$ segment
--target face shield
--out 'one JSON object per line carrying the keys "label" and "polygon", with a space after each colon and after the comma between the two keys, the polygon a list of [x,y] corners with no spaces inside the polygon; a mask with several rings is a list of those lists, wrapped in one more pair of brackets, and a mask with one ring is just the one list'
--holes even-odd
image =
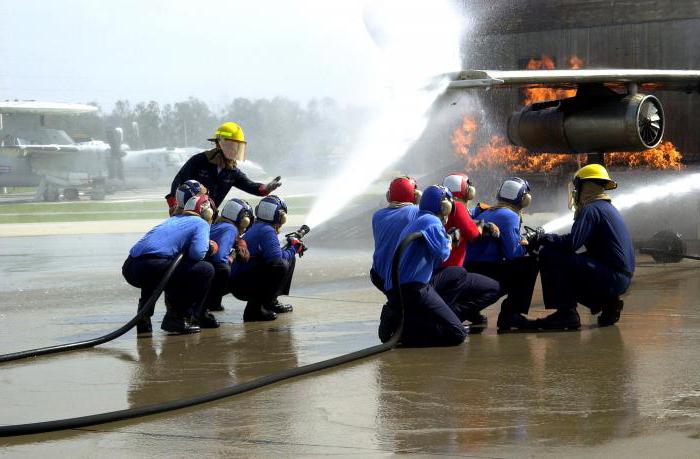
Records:
{"label": "face shield", "polygon": [[567,205],[570,210],[575,210],[576,204],[577,204],[578,194],[577,188],[573,181],[571,181],[568,185],[568,201]]}
{"label": "face shield", "polygon": [[224,155],[228,160],[245,161],[246,157],[246,149],[247,143],[235,140],[222,138],[219,140],[219,144]]}

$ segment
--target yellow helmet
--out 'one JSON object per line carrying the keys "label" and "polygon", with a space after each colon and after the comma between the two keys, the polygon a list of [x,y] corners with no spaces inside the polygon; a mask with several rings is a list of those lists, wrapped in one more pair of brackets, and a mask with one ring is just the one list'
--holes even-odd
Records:
{"label": "yellow helmet", "polygon": [[577,171],[574,177],[574,182],[586,180],[594,180],[604,182],[604,188],[607,190],[611,190],[617,188],[617,183],[611,179],[605,167],[599,164],[590,164],[583,167]]}
{"label": "yellow helmet", "polygon": [[213,136],[212,141],[220,139],[220,138],[232,140],[245,143],[244,133],[240,125],[236,123],[232,122],[225,122],[219,126]]}

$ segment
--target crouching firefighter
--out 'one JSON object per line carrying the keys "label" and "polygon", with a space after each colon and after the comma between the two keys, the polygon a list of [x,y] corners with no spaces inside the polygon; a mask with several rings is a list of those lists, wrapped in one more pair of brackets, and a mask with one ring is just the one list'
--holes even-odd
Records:
{"label": "crouching firefighter", "polygon": [[210,311],[223,311],[222,297],[228,293],[230,272],[232,263],[243,263],[248,261],[247,247],[241,237],[249,226],[254,222],[253,209],[246,201],[234,198],[227,202],[219,214],[216,222],[211,226],[210,239],[218,244],[218,251],[206,258],[214,266],[215,273],[201,311],[198,322],[200,328],[219,328],[219,323]]}
{"label": "crouching firefighter", "polygon": [[229,284],[230,291],[238,299],[247,302],[243,316],[244,322],[276,320],[278,313],[287,313],[293,310],[292,306],[278,302],[278,296],[289,294],[295,266],[295,255],[302,255],[307,247],[298,239],[290,239],[288,246],[282,248],[278,238],[280,230],[287,220],[287,206],[279,196],[271,195],[262,199],[256,207],[255,212],[256,220],[244,236],[250,256],[248,263],[233,263]]}
{"label": "crouching firefighter", "polygon": [[[215,271],[210,263],[203,261],[206,255],[215,251],[217,245],[209,240],[209,223],[213,213],[207,195],[192,196],[185,206],[182,214],[171,217],[149,231],[132,247],[122,269],[123,276],[130,285],[141,289],[141,296],[139,302],[139,310],[145,305],[174,258],[180,253],[184,251],[184,258],[172,274],[165,288],[167,310],[160,328],[168,333],[183,334],[199,332],[200,328],[190,323],[190,317],[199,312]],[[152,305],[144,317],[137,325],[137,332],[141,334],[152,332],[151,320],[154,310]]]}
{"label": "crouching firefighter", "polygon": [[[569,204],[575,211],[574,222],[570,233],[565,235],[545,234],[538,241],[542,246],[539,253],[541,279],[544,303],[547,309],[557,309],[554,313],[536,321],[537,327],[543,329],[580,329],[580,318],[576,310],[577,302],[589,307],[592,314],[601,313],[597,320],[600,326],[610,326],[619,320],[624,301],[619,298],[629,287],[633,275],[635,263],[634,249],[629,232],[618,210],[612,205],[610,196],[605,191],[617,188],[617,183],[612,180],[604,166],[597,164],[590,164],[580,169],[573,178]],[[576,253],[585,245],[586,252]]]}
{"label": "crouching firefighter", "polygon": [[501,287],[501,296],[505,295],[497,321],[497,328],[501,332],[513,329],[533,329],[533,321],[527,318],[538,273],[537,258],[528,255],[526,248],[527,241],[521,236],[522,210],[530,204],[532,199],[528,182],[520,178],[514,177],[504,180],[497,193],[497,204],[491,207],[477,206],[472,213],[473,218],[495,224],[500,230],[500,238],[480,238],[470,246],[465,266],[467,271],[481,274],[498,281]]}
{"label": "crouching firefighter", "polygon": [[[393,285],[391,268],[384,272],[385,284],[384,290],[391,304],[400,304],[399,287],[403,300],[404,327],[399,341],[406,346],[448,346],[461,344],[467,336],[467,330],[454,312],[444,301],[431,284],[432,273],[449,257],[451,248],[457,245],[457,239],[447,233],[444,224],[453,209],[452,195],[445,187],[432,185],[425,190],[420,200],[418,216],[404,228],[398,237],[400,242],[411,233],[420,232],[423,237],[410,243],[401,258],[399,265],[399,286]],[[385,342],[390,338],[392,333],[381,333],[381,329],[395,331],[400,320],[400,315],[381,314],[380,323],[380,339]]]}
{"label": "crouching firefighter", "polygon": [[446,176],[442,185],[451,192],[454,200],[454,208],[445,225],[449,234],[458,230],[458,245],[452,249],[449,258],[445,260],[440,268],[433,273],[432,284],[444,300],[453,309],[461,321],[470,321],[470,332],[475,333],[483,330],[487,325],[487,317],[479,312],[497,301],[500,297],[500,285],[496,280],[478,273],[467,272],[463,267],[467,252],[467,246],[474,243],[479,237],[499,237],[499,229],[494,223],[486,223],[480,220],[475,223],[472,219],[467,208],[468,201],[474,198],[476,190],[468,176],[462,173],[456,173]]}

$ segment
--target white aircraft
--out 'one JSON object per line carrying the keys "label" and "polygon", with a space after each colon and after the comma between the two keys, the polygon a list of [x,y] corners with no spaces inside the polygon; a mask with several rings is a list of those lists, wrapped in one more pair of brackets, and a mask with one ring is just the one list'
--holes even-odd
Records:
{"label": "white aircraft", "polygon": [[0,101],[0,187],[38,186],[35,197],[49,201],[57,201],[62,190],[65,198],[69,200],[78,200],[79,189],[87,189],[92,199],[104,199],[106,191],[105,183],[108,175],[107,164],[110,153],[110,145],[101,141],[76,142],[62,130],[54,129],[45,126],[45,115],[72,115],[95,112],[97,108],[89,105],[27,101]]}

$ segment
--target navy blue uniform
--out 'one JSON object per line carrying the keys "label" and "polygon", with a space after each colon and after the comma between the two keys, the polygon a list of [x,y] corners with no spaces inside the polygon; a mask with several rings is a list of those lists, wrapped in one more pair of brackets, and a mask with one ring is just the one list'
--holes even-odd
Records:
{"label": "navy blue uniform", "polygon": [[230,275],[231,266],[229,261],[229,257],[238,234],[238,230],[234,224],[225,221],[221,221],[211,226],[209,238],[218,244],[218,252],[207,259],[214,266],[215,273],[209,291],[204,302],[204,310],[208,309],[213,310],[220,310],[222,297],[228,293],[228,282]]}
{"label": "navy blue uniform", "polygon": [[[141,289],[139,308],[148,300],[172,261],[180,252],[184,252],[185,257],[171,276],[165,290],[167,301],[175,309],[167,314],[183,316],[198,314],[214,273],[213,265],[203,261],[209,246],[209,224],[198,216],[188,215],[178,215],[170,218],[153,228],[131,248],[129,255],[122,268],[123,275],[129,284]],[[147,315],[152,317],[154,307]]]}
{"label": "navy blue uniform", "polygon": [[182,167],[175,177],[171,185],[170,195],[174,197],[178,186],[188,180],[197,180],[208,189],[208,195],[215,203],[218,208],[221,204],[232,187],[234,186],[250,194],[258,196],[263,196],[267,194],[264,189],[264,184],[251,181],[242,171],[237,168],[223,168],[219,170],[218,166],[210,161],[207,155],[211,155],[214,150],[199,153],[191,157]]}
{"label": "navy blue uniform", "polygon": [[465,262],[465,267],[469,272],[478,273],[493,279],[499,282],[501,290],[499,296],[507,295],[501,305],[501,314],[508,316],[515,313],[528,314],[538,273],[538,264],[535,258],[526,256],[528,251],[521,245],[520,227],[521,223],[519,215],[511,209],[503,207],[496,207],[483,210],[477,207],[472,214],[473,218],[496,224],[500,231],[500,239],[485,237],[479,239],[469,246],[468,256]]}
{"label": "navy blue uniform", "polygon": [[[441,221],[432,213],[420,211],[417,217],[403,229],[399,236],[397,246],[408,234],[420,231],[424,238],[412,242],[406,250],[399,264],[399,278],[401,291],[404,301],[404,326],[401,343],[407,346],[434,346],[457,345],[463,342],[467,334],[466,330],[453,310],[449,307],[430,283],[434,271],[449,257],[450,251],[449,239]],[[390,305],[385,307],[380,318],[379,333],[381,341],[387,341],[390,337],[400,313],[397,309],[399,304],[398,292],[391,283],[390,268],[385,273],[385,289]],[[393,251],[389,258],[393,257]]]}
{"label": "navy blue uniform", "polygon": [[[576,217],[570,234],[562,235],[546,234],[540,254],[540,263],[541,277],[545,307],[549,309],[574,309],[577,303],[596,309],[610,301],[614,300],[628,289],[634,270],[635,261],[634,248],[627,228],[618,210],[608,200],[595,200],[582,208]],[[586,252],[579,254],[574,253],[585,246]]]}
{"label": "navy blue uniform", "polygon": [[247,231],[244,236],[250,255],[250,260],[246,263],[234,263],[232,267],[229,282],[230,291],[237,298],[252,304],[264,306],[274,302],[279,295],[288,295],[290,290],[295,264],[295,250],[290,247],[285,249],[281,247],[277,233],[271,224],[261,221],[256,221]]}

